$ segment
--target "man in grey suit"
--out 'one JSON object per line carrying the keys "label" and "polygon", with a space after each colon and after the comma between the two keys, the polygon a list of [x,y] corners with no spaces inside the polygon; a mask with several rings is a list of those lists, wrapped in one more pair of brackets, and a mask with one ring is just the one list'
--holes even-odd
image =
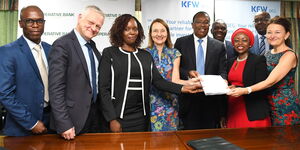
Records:
{"label": "man in grey suit", "polygon": [[[212,75],[221,75],[225,79],[227,78],[226,67],[226,52],[223,43],[207,36],[209,30],[210,22],[210,17],[206,12],[200,11],[194,15],[193,20],[192,26],[194,33],[177,39],[175,43],[175,48],[179,50],[182,54],[180,64],[180,78],[184,80],[188,80],[189,72],[197,69],[197,71],[202,72],[199,74]],[[222,104],[224,96],[205,96],[203,92],[199,93],[193,94],[184,94],[180,95],[179,102],[179,114],[183,122],[184,129],[197,129],[214,128],[218,127],[219,122],[220,118],[224,116],[224,110]],[[202,57],[198,54],[202,54]]]}
{"label": "man in grey suit", "polygon": [[225,39],[227,32],[227,26],[225,22],[223,20],[219,19],[215,21],[212,25],[211,32],[213,36],[213,38],[218,40],[224,43],[225,48],[226,52],[226,56],[227,60],[228,60],[235,57],[236,55],[237,57],[237,53],[234,50],[232,43],[230,41],[226,40]]}
{"label": "man in grey suit", "polygon": [[257,55],[264,55],[266,51],[272,49],[271,44],[270,46],[265,36],[266,32],[266,27],[267,29],[268,22],[270,19],[271,18],[269,13],[267,12],[258,12],[254,17],[254,22],[255,28],[258,34],[255,35],[254,44],[252,48],[250,48],[250,52]]}
{"label": "man in grey suit", "polygon": [[52,115],[50,123],[50,127],[67,140],[74,139],[77,134],[81,133],[96,132],[100,132],[100,124],[99,117],[100,111],[97,96],[98,91],[97,87],[98,71],[99,62],[101,56],[94,43],[91,39],[98,34],[104,22],[104,14],[97,6],[87,6],[85,10],[78,16],[78,20],[76,28],[72,31],[56,40],[53,44],[52,50],[49,56],[49,86],[50,102],[52,109]]}

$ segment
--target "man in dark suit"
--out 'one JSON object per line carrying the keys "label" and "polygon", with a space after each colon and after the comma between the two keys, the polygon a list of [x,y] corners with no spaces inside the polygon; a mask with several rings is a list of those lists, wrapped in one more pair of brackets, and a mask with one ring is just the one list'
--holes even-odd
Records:
{"label": "man in dark suit", "polygon": [[255,28],[258,34],[255,35],[254,43],[253,47],[250,48],[250,52],[257,55],[264,55],[268,50],[272,49],[272,48],[271,44],[270,46],[265,36],[268,23],[268,22],[270,19],[271,18],[269,13],[267,12],[258,12],[254,17],[254,22]]}
{"label": "man in dark suit", "polygon": [[215,21],[212,25],[211,32],[213,36],[213,38],[218,40],[224,43],[225,48],[226,52],[226,56],[227,60],[231,60],[229,59],[236,57],[234,56],[238,56],[237,55],[234,50],[232,43],[230,41],[226,40],[225,39],[227,32],[227,26],[225,22],[223,20],[219,19]]}
{"label": "man in dark suit", "polygon": [[44,31],[44,15],[41,9],[36,6],[27,6],[21,10],[19,24],[23,31],[23,35],[15,41],[4,46],[0,47],[0,100],[7,111],[5,127],[4,128],[4,133],[9,136],[23,136],[37,134],[47,133],[47,129],[49,124],[50,109],[49,104],[47,63],[47,57],[51,46],[47,43],[41,41],[41,37]]}
{"label": "man in dark suit", "polygon": [[[180,78],[184,80],[188,79],[189,72],[192,70],[199,70],[200,74],[211,75],[221,75],[225,79],[227,78],[226,67],[226,52],[223,43],[207,36],[209,30],[210,22],[210,17],[206,12],[200,11],[194,15],[193,20],[192,26],[194,33],[177,39],[175,44],[175,48],[177,48],[182,54],[181,58],[180,67]],[[223,96],[205,96],[203,92],[196,94],[182,94],[179,100],[180,112],[179,110],[180,116],[183,122],[184,129],[194,129],[215,128],[218,126],[221,115],[225,115],[222,109],[221,110],[222,104]],[[199,60],[204,60],[204,65],[202,68]],[[200,57],[202,52],[204,59]]]}
{"label": "man in dark suit", "polygon": [[58,39],[54,43],[51,52],[49,55],[49,86],[50,102],[52,109],[52,113],[50,127],[57,131],[64,138],[68,140],[74,139],[76,134],[92,132],[100,132],[100,125],[99,116],[100,112],[98,109],[99,101],[97,98],[98,90],[97,86],[99,61],[101,56],[94,43],[91,39],[98,34],[104,22],[104,14],[97,6],[87,6],[85,10],[78,16],[78,20],[76,28],[74,30]]}

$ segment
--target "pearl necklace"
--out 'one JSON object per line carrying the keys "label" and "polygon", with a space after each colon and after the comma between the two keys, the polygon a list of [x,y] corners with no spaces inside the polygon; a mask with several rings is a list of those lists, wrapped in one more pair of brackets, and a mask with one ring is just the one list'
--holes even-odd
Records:
{"label": "pearl necklace", "polygon": [[236,60],[238,61],[238,62],[246,60],[248,56],[244,57],[246,58],[239,59],[239,58],[238,56]]}

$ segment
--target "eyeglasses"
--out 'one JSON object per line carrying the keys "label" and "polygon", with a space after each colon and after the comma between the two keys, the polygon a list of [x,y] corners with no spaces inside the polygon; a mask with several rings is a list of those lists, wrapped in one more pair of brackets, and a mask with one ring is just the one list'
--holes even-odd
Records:
{"label": "eyeglasses", "polygon": [[198,22],[196,21],[192,23],[199,25],[203,25],[208,26],[209,24],[209,22]]}
{"label": "eyeglasses", "polygon": [[24,21],[27,26],[30,26],[34,25],[35,22],[37,25],[42,25],[46,22],[45,21],[44,19],[39,19],[35,20],[31,19],[26,19],[21,21]]}
{"label": "eyeglasses", "polygon": [[266,23],[270,20],[268,19],[256,19],[255,18],[254,23],[261,23],[259,22],[263,23]]}

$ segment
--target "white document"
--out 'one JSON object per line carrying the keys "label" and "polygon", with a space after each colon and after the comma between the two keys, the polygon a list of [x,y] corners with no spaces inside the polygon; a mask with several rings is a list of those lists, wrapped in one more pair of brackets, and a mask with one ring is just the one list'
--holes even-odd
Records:
{"label": "white document", "polygon": [[199,77],[203,80],[200,81],[202,85],[205,95],[220,95],[225,94],[230,91],[226,82],[220,75],[202,75]]}

